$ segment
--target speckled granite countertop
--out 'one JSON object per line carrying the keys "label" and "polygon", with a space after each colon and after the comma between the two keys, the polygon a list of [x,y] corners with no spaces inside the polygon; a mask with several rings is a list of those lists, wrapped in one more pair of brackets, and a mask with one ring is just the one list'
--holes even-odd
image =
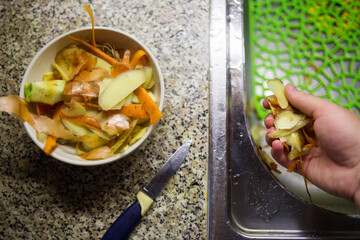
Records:
{"label": "speckled granite countertop", "polygon": [[96,25],[118,28],[133,34],[149,47],[158,60],[164,76],[166,93],[163,112],[164,116],[151,136],[137,151],[127,158],[114,163],[98,167],[78,167],[59,162],[45,155],[32,141],[21,124],[14,118],[5,113],[0,114],[1,161],[0,168],[0,239],[100,239],[111,224],[135,199],[137,193],[154,175],[168,157],[187,139],[194,140],[186,161],[170,181],[132,234],[130,239],[206,239],[206,177],[208,142],[207,136],[208,114],[207,90],[208,86],[208,1],[201,0],[187,1],[156,0],[108,1],[23,1],[0,1],[1,24],[0,29],[0,83],[1,95],[18,94],[22,78],[28,65],[37,52],[48,42],[56,36],[78,27],[91,26],[90,20],[82,5],[87,3],[94,11]]}

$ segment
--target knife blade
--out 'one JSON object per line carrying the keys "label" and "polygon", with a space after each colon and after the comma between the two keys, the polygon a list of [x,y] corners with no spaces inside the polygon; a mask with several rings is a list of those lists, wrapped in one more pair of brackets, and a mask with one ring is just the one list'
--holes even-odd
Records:
{"label": "knife blade", "polygon": [[137,200],[120,215],[110,227],[105,234],[102,239],[105,240],[119,240],[126,239],[128,236],[138,223],[143,215],[144,215],[151,206],[156,197],[157,197],[168,181],[173,175],[185,159],[191,144],[191,139],[184,144],[171,156],[148,184],[142,190],[138,192],[137,196]]}

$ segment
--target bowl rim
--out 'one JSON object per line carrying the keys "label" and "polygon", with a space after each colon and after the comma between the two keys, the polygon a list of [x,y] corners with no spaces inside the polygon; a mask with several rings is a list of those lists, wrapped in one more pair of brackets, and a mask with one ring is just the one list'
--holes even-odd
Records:
{"label": "bowl rim", "polygon": [[[116,161],[129,155],[137,149],[150,135],[158,123],[150,126],[144,136],[123,153],[118,153],[113,157],[99,160],[95,160],[79,161],[82,159],[70,159],[62,156],[56,153],[56,151],[52,152],[50,156],[62,162],[74,165],[81,166],[94,166],[107,164]],[[111,27],[103,27],[95,26],[94,29],[97,30],[102,30],[114,32],[125,36],[134,41],[143,48],[149,56],[157,70],[159,76],[160,92],[160,97],[158,103],[158,108],[162,111],[164,103],[164,99],[165,95],[164,90],[164,83],[163,76],[161,71],[160,66],[150,49],[133,35],[121,30],[116,29]],[[72,34],[79,32],[92,30],[92,27],[83,27],[72,30],[66,32],[56,37],[41,48],[33,58],[28,66],[22,79],[21,84],[19,95],[20,97],[24,98],[24,86],[29,75],[30,71],[38,58],[52,45],[56,42]],[[36,132],[31,125],[26,122],[23,123],[27,133],[38,147],[43,150],[44,143],[41,143],[33,132],[37,133]]]}

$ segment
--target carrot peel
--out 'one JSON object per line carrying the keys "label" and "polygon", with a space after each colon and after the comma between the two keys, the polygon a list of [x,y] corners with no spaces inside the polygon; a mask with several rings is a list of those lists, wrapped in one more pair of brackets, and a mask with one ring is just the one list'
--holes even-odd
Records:
{"label": "carrot peel", "polygon": [[92,46],[96,48],[95,36],[94,23],[94,18],[93,13],[90,7],[86,5],[83,5],[84,8],[88,13],[90,17],[92,24]]}
{"label": "carrot peel", "polygon": [[[49,135],[47,138],[43,151],[48,155],[50,155],[56,148],[57,147],[56,142],[57,138],[54,136]],[[60,114],[61,110],[64,106],[62,102],[61,104],[57,106],[54,114],[53,119],[59,121],[60,119]]]}
{"label": "carrot peel", "polygon": [[142,60],[142,58],[147,56],[145,51],[141,50],[139,50],[134,54],[133,58],[132,58],[130,63],[131,69],[134,69],[138,63],[141,58]]}
{"label": "carrot peel", "polygon": [[316,146],[316,143],[314,139],[309,136],[306,132],[304,128],[302,128],[302,131],[307,141],[314,146]]}
{"label": "carrot peel", "polygon": [[68,36],[68,38],[83,45],[94,53],[107,62],[112,65],[118,63],[116,60],[105,53],[103,52],[99,49],[95,47],[94,47],[90,44],[85,41],[72,36]]}
{"label": "carrot peel", "polygon": [[149,115],[145,110],[143,106],[143,104],[128,104],[130,105],[125,105],[121,108],[119,113],[130,117],[143,118],[149,118]]}
{"label": "carrot peel", "polygon": [[283,145],[289,153],[290,149],[287,143],[286,142],[282,142]]}
{"label": "carrot peel", "polygon": [[55,149],[57,145],[56,144],[56,140],[57,138],[53,136],[49,135],[47,138],[43,151],[48,155],[50,155]]}
{"label": "carrot peel", "polygon": [[147,92],[142,86],[141,86],[134,90],[134,92],[140,101],[143,105],[146,112],[149,114],[150,118],[150,124],[154,124],[162,117],[162,113],[161,112],[157,106],[151,98],[151,97]]}
{"label": "carrot peel", "polygon": [[91,127],[99,129],[101,129],[101,125],[100,124],[95,118],[89,116],[83,115],[85,116],[75,117],[70,117],[63,115],[62,114],[62,118],[63,118],[72,122],[76,124],[83,125],[88,126],[86,127]]}
{"label": "carrot peel", "polygon": [[296,166],[300,161],[301,160],[294,160],[291,164],[287,170],[287,172],[293,172]]}
{"label": "carrot peel", "polygon": [[114,78],[120,74],[130,69],[130,64],[126,63],[115,63],[111,68],[111,78]]}

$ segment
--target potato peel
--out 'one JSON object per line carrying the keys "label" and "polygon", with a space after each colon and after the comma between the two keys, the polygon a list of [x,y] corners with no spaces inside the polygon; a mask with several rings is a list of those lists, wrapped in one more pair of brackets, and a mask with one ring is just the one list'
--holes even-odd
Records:
{"label": "potato peel", "polygon": [[274,124],[275,122],[275,127],[278,129],[290,129],[297,125],[297,124],[305,118],[305,115],[303,114],[297,114],[292,111],[288,110],[284,110],[277,114]]}
{"label": "potato peel", "polygon": [[271,109],[272,113],[274,116],[275,117],[283,110],[277,105],[275,105],[269,101],[270,111]]}
{"label": "potato peel", "polygon": [[295,160],[302,157],[300,156],[310,151],[312,147],[317,146],[315,140],[311,137],[309,135],[305,129],[306,126],[312,122],[312,119],[308,117],[304,114],[297,111],[295,112],[293,107],[289,104],[285,94],[283,83],[280,79],[274,79],[267,82],[269,88],[275,94],[268,96],[268,101],[271,111],[275,118],[274,123],[276,130],[269,134],[268,137],[273,138],[278,138],[282,143],[285,147],[288,153],[288,157],[290,161]]}
{"label": "potato peel", "polygon": [[290,135],[286,143],[295,149],[299,152],[301,152],[302,148],[303,148],[304,138],[300,130],[297,131],[291,134]]}
{"label": "potato peel", "polygon": [[271,138],[279,138],[288,136],[292,133],[304,127],[311,122],[311,119],[309,118],[305,118],[304,120],[300,121],[297,125],[290,129],[277,129],[268,135]]}
{"label": "potato peel", "polygon": [[[276,130],[269,134],[268,137],[273,138],[278,138],[282,142],[288,153],[288,158],[291,163],[287,170],[288,172],[292,172],[300,162],[301,172],[303,176],[306,190],[311,202],[311,196],[308,188],[307,181],[304,174],[304,163],[302,157],[303,155],[308,153],[312,148],[317,146],[315,140],[309,136],[309,135],[306,131],[305,127],[312,122],[312,119],[301,113],[295,113],[294,110],[289,103],[286,97],[282,81],[278,79],[268,80],[268,86],[275,95],[268,96],[268,98],[270,109],[275,118],[274,123]],[[311,131],[313,131],[313,126],[311,126]]]}
{"label": "potato peel", "polygon": [[269,80],[267,83],[268,86],[271,91],[273,92],[277,99],[280,107],[283,109],[285,109],[287,108],[289,104],[285,94],[284,86],[282,81],[278,79],[273,79],[275,80]]}

